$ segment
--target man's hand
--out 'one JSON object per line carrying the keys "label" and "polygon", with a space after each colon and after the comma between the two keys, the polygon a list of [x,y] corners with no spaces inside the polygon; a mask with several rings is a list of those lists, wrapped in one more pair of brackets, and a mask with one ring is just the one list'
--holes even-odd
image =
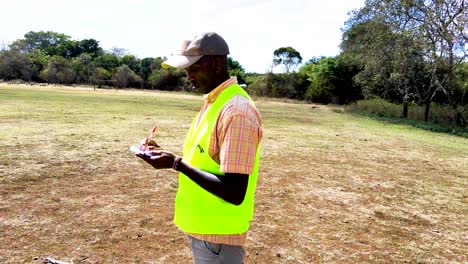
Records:
{"label": "man's hand", "polygon": [[[216,196],[234,205],[240,205],[244,200],[248,185],[249,174],[227,173],[223,176],[213,174],[191,166],[182,161],[179,166],[179,171],[185,175],[201,187]],[[156,150],[152,151],[148,151],[143,154],[134,154],[144,160],[156,169],[163,169],[172,168],[174,161],[177,156],[172,152],[161,150]]]}
{"label": "man's hand", "polygon": [[160,150],[156,150],[152,151],[148,151],[145,153],[149,155],[137,154],[134,155],[144,160],[156,169],[165,169],[172,168],[176,155],[173,153],[168,151]]}
{"label": "man's hand", "polygon": [[145,138],[141,140],[139,145],[139,149],[143,151],[154,150],[158,150],[162,149],[161,146],[153,139]]}

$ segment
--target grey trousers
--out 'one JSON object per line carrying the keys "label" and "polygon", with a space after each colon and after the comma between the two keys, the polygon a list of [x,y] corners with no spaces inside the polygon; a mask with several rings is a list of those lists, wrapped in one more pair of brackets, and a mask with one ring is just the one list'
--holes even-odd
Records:
{"label": "grey trousers", "polygon": [[190,243],[192,251],[194,264],[242,264],[245,256],[245,250],[240,246],[236,246],[212,243],[200,240],[193,237],[186,235]]}

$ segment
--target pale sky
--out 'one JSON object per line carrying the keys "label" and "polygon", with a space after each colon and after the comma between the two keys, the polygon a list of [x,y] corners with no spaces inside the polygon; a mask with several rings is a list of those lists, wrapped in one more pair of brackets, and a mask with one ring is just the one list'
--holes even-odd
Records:
{"label": "pale sky", "polygon": [[254,1],[242,0],[220,1],[210,0],[167,0],[163,1],[135,0],[130,1],[116,0],[77,0],[73,1],[45,0],[0,0],[0,43],[8,43],[23,37],[29,31],[53,31],[67,34],[74,40],[92,38],[97,40],[102,48],[108,50],[114,47],[122,48],[139,58],[169,56],[177,50],[184,39],[189,39],[200,32],[213,31],[221,35],[228,43],[233,58],[241,63],[247,72],[263,73],[271,67],[274,50],[281,47],[291,46],[300,52],[304,62],[315,56],[333,56],[338,54],[343,26],[348,17],[347,12],[363,6],[365,0],[258,0]]}

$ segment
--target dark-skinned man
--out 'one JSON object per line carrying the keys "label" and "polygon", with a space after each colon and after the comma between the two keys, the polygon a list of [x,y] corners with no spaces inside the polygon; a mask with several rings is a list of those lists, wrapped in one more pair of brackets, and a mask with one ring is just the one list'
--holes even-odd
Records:
{"label": "dark-skinned man", "polygon": [[242,263],[245,255],[244,247],[254,207],[254,196],[258,174],[260,141],[262,137],[262,120],[253,102],[248,95],[237,83],[236,77],[229,77],[227,66],[228,45],[220,35],[211,32],[198,35],[191,40],[184,41],[179,52],[163,63],[163,67],[173,67],[186,70],[188,78],[199,92],[204,94],[205,103],[193,122],[186,139],[182,157],[178,156],[171,152],[163,150],[149,152],[151,157],[137,155],[157,169],[172,168],[179,172],[179,185],[176,197],[174,222],[182,231],[186,233],[192,249],[194,263]]}

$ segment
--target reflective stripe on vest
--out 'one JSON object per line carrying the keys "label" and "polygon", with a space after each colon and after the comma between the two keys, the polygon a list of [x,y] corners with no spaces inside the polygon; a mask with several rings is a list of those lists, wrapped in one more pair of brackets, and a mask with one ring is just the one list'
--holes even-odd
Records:
{"label": "reflective stripe on vest", "polygon": [[[253,172],[249,175],[248,186],[245,198],[242,204],[238,206],[229,203],[219,198],[200,187],[182,173],[179,174],[179,184],[176,198],[174,223],[183,231],[187,233],[204,234],[238,234],[246,232],[249,227],[249,223],[253,216],[254,204],[254,196],[258,173],[259,157],[260,147],[258,147]],[[212,132],[217,119],[220,112],[227,102],[236,95],[240,95],[246,97],[253,103],[249,96],[238,84],[234,84],[224,90],[205,112],[203,117],[196,128],[194,127],[198,118],[198,114],[195,118],[186,140],[184,147],[183,160],[193,166],[202,170],[219,175],[225,175],[220,170],[220,165],[213,161],[208,152]]]}

